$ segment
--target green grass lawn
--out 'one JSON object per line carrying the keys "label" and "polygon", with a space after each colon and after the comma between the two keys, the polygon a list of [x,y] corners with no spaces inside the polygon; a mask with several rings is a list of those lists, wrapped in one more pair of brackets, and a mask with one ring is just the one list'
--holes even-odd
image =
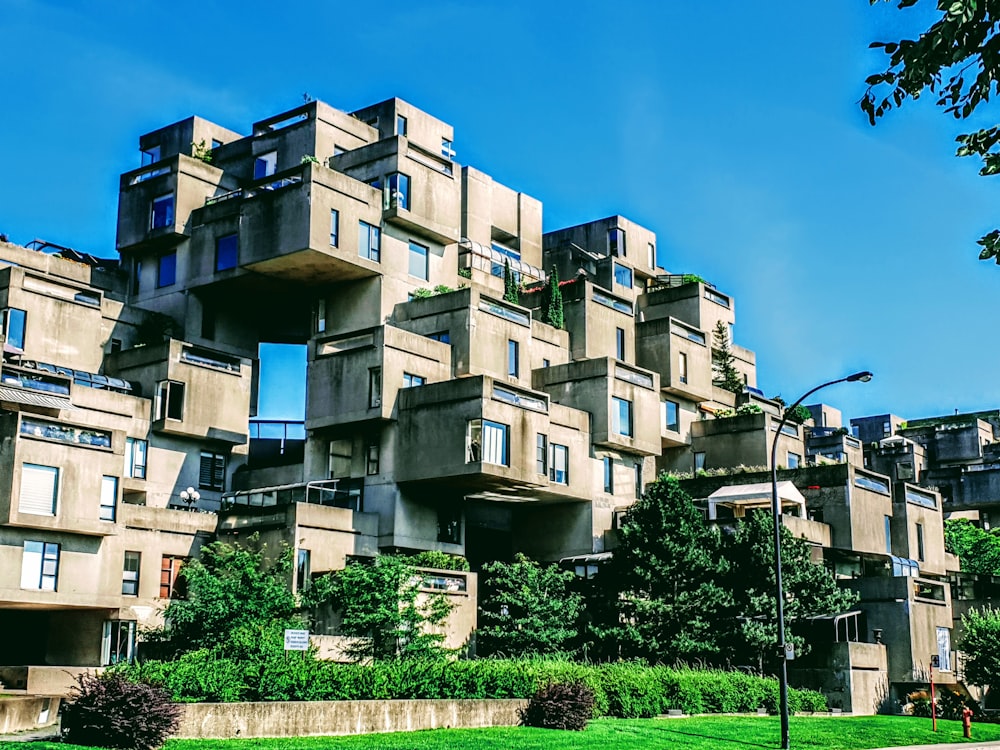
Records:
{"label": "green grass lawn", "polygon": [[[594,720],[583,733],[523,728],[457,729],[347,737],[241,740],[174,740],[167,743],[165,750],[361,750],[454,750],[458,748],[481,750],[592,750],[662,748],[692,748],[696,750],[774,748],[780,746],[778,717],[737,716],[714,716],[674,719],[627,720],[606,719]],[[929,718],[880,717],[792,717],[790,726],[791,748],[823,748],[827,750],[863,750],[893,746],[963,741],[960,722],[939,721],[937,734],[931,731]],[[975,724],[972,733],[976,740],[1000,740],[1000,725]],[[21,750],[70,750],[76,746],[37,742],[17,744]]]}

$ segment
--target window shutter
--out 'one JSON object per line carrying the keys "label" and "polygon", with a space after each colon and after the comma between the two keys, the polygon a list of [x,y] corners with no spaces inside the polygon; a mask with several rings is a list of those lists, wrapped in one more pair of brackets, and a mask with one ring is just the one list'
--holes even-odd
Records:
{"label": "window shutter", "polygon": [[53,516],[56,512],[56,496],[58,480],[58,469],[53,467],[25,464],[22,467],[18,511],[24,513]]}

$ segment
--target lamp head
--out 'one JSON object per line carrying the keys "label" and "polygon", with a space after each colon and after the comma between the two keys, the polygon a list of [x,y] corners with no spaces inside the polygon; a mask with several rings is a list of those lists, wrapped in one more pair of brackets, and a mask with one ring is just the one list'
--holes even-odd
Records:
{"label": "lamp head", "polygon": [[869,371],[862,371],[851,375],[846,378],[847,382],[868,382],[873,378],[873,373]]}

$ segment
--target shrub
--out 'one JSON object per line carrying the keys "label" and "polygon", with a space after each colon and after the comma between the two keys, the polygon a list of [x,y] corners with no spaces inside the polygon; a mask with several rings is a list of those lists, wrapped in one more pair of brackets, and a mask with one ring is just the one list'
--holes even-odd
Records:
{"label": "shrub", "polygon": [[435,550],[427,550],[414,554],[409,558],[409,562],[416,567],[422,567],[445,570],[466,571],[470,570],[468,560],[464,557]]}
{"label": "shrub", "polygon": [[77,685],[63,711],[62,732],[64,741],[74,744],[128,750],[152,750],[161,746],[168,737],[177,731],[181,708],[171,701],[167,691],[160,687],[146,682],[133,682],[122,672],[111,671],[95,676],[84,674],[77,678]]}
{"label": "shrub", "polygon": [[586,728],[587,723],[594,713],[595,702],[593,690],[581,681],[564,683],[550,683],[539,688],[531,698],[527,706],[521,711],[520,722],[523,726],[580,731]]}

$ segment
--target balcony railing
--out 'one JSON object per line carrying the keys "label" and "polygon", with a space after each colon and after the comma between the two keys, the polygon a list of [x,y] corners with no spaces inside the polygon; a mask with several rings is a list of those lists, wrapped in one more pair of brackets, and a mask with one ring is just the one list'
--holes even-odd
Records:
{"label": "balcony railing", "polygon": [[263,509],[284,507],[296,503],[307,503],[347,509],[358,512],[362,510],[362,488],[354,480],[342,479],[331,479],[245,490],[229,493],[223,496],[222,503],[223,512],[240,508]]}

